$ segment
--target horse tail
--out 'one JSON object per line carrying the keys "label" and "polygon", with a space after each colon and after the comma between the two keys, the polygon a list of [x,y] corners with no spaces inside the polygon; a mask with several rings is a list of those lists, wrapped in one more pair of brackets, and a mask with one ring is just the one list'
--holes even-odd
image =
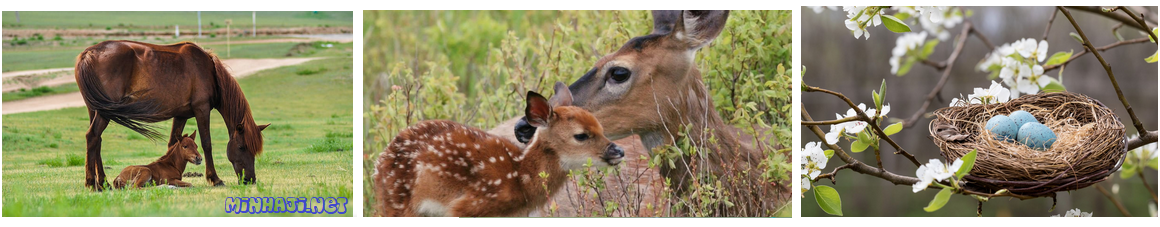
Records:
{"label": "horse tail", "polygon": [[122,125],[144,136],[153,140],[161,139],[162,135],[156,131],[156,127],[144,122],[155,122],[163,120],[156,114],[158,107],[154,102],[146,100],[131,100],[133,96],[144,91],[135,92],[115,99],[109,96],[103,88],[103,84],[95,71],[97,55],[91,47],[79,55],[75,69],[76,77],[80,92],[86,103],[89,110],[93,111],[105,118]]}

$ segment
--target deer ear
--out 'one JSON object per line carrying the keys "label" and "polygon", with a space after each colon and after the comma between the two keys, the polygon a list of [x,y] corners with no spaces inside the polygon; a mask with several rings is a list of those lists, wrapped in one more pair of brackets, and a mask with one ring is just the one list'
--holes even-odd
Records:
{"label": "deer ear", "polygon": [[680,20],[681,16],[681,10],[655,10],[651,12],[654,20],[654,24],[652,34],[667,34],[671,33],[675,24]]}
{"label": "deer ear", "polygon": [[265,129],[271,124],[266,124],[264,125],[260,125],[258,126],[259,130],[260,131],[264,131],[264,129]]}
{"label": "deer ear", "polygon": [[554,87],[555,92],[556,92],[554,96],[548,101],[552,106],[572,106],[573,97],[571,93],[566,84],[562,82],[557,82]]}
{"label": "deer ear", "polygon": [[529,91],[526,99],[527,105],[525,112],[526,117],[529,124],[535,127],[542,127],[547,125],[552,111],[552,108],[547,99],[535,92]]}
{"label": "deer ear", "polygon": [[690,10],[681,12],[680,19],[675,24],[670,35],[675,39],[683,42],[688,45],[689,49],[696,50],[708,44],[721,33],[726,23],[729,11],[694,11]]}

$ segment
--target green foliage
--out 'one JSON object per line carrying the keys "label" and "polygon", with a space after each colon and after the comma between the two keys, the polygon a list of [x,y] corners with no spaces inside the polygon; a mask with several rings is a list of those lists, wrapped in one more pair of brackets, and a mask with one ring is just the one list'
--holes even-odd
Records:
{"label": "green foliage", "polygon": [[1042,65],[1058,65],[1063,63],[1070,59],[1073,54],[1073,51],[1063,52],[1064,51],[1059,51],[1054,54],[1048,58],[1046,62]]}
{"label": "green foliage", "polygon": [[932,200],[928,206],[923,209],[928,212],[933,212],[938,210],[945,206],[953,193],[954,189],[949,187],[941,189],[939,192]]}
{"label": "green foliage", "polygon": [[70,83],[51,87],[45,86],[41,86],[30,90],[22,89],[3,93],[3,102],[12,101],[25,99],[39,96],[69,93],[80,90],[75,83]]}
{"label": "green foliage", "polygon": [[[579,78],[601,57],[618,49],[631,38],[648,34],[653,24],[648,11],[369,11],[364,13],[365,49],[364,56],[365,144],[363,152],[366,157],[375,157],[400,130],[421,120],[447,119],[486,129],[523,114],[526,91],[550,92],[551,85],[558,81],[569,83]],[[789,148],[778,150],[773,146],[787,147],[791,137],[792,86],[789,68],[792,50],[791,15],[788,11],[733,11],[721,35],[697,53],[696,67],[701,70],[703,82],[709,89],[712,100],[726,122],[751,135],[761,132],[767,135],[760,144],[768,151],[760,166],[762,179],[788,185],[790,172]],[[676,146],[654,150],[649,166],[671,165],[683,155],[696,155],[702,148],[678,142]],[[698,186],[693,196],[712,202],[684,204],[690,207],[731,202],[721,188],[707,182]],[[600,202],[594,216],[605,216],[610,203]],[[618,213],[636,205],[617,202]],[[594,172],[577,173],[577,178],[586,178]],[[364,180],[369,190],[369,171]],[[368,214],[374,204],[368,204]],[[364,165],[373,166],[368,160]]]}
{"label": "green foliage", "polygon": [[954,176],[955,178],[960,179],[967,175],[969,171],[973,169],[977,155],[977,150],[973,150],[962,157],[963,163],[959,170],[957,170]]}
{"label": "green foliage", "polygon": [[893,32],[898,33],[910,32],[911,28],[904,22],[899,18],[889,15],[881,15],[882,20],[881,20],[887,29]]}
{"label": "green foliage", "polygon": [[841,216],[843,215],[841,201],[839,193],[833,188],[829,186],[819,185],[814,187],[814,196],[820,208],[827,213],[832,215]]}

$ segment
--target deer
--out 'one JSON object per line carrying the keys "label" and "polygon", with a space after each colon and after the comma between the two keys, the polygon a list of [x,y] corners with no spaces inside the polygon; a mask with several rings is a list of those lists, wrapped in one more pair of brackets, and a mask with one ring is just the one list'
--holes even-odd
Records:
{"label": "deer", "polygon": [[182,181],[182,177],[187,163],[192,163],[196,165],[200,165],[203,159],[201,154],[197,151],[198,147],[195,142],[196,134],[196,129],[192,134],[182,135],[178,141],[169,147],[167,153],[157,160],[147,165],[135,165],[126,167],[113,181],[114,188],[119,189],[123,189],[127,187],[139,188],[151,184],[160,186],[165,185],[176,187],[192,187],[191,183]]}
{"label": "deer", "polygon": [[526,97],[525,119],[536,131],[524,149],[511,141],[476,128],[445,120],[422,121],[401,131],[378,158],[372,178],[379,201],[381,216],[447,216],[470,217],[527,216],[544,205],[566,182],[569,171],[591,167],[616,166],[624,159],[624,150],[605,137],[603,127],[592,114],[579,107],[572,106],[572,94],[561,81],[555,85],[556,94],[550,102],[537,92],[529,91]]}
{"label": "deer", "polygon": [[[616,51],[600,58],[588,72],[567,87],[573,95],[572,104],[591,112],[606,127],[605,132],[610,139],[618,140],[637,134],[650,155],[655,148],[687,138],[711,151],[700,157],[685,156],[675,162],[675,166],[659,165],[659,175],[671,180],[670,188],[678,195],[684,194],[697,173],[708,172],[718,175],[748,175],[744,181],[734,185],[726,181],[726,187],[733,195],[746,194],[739,207],[760,207],[764,210],[772,210],[776,204],[764,199],[774,197],[771,184],[758,184],[758,164],[766,152],[755,147],[753,143],[773,143],[771,135],[747,135],[724,121],[716,109],[695,62],[696,52],[713,41],[724,30],[729,11],[653,11],[654,26],[651,34],[632,38]],[[529,121],[514,117],[488,131],[513,141],[526,141],[539,131],[530,126]],[[722,206],[720,214],[751,216],[760,215],[757,209],[735,210]],[[678,133],[686,126],[691,129],[685,134]],[[708,143],[709,138],[714,138],[717,143]]]}

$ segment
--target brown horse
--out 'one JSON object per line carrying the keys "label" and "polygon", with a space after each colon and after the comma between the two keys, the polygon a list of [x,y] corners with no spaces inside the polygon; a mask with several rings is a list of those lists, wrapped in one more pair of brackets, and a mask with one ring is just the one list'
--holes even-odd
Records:
{"label": "brown horse", "polygon": [[127,185],[136,188],[142,187],[149,183],[156,185],[170,185],[180,187],[189,187],[193,185],[189,183],[181,181],[187,163],[193,163],[196,165],[200,165],[202,161],[202,156],[197,150],[198,147],[195,142],[196,134],[196,129],[193,134],[183,135],[178,142],[170,146],[165,154],[157,160],[147,165],[135,165],[126,167],[113,181],[114,188],[119,189],[124,189]]}
{"label": "brown horse", "polygon": [[76,80],[87,107],[90,120],[90,127],[86,135],[87,151],[85,170],[86,177],[85,186],[97,191],[105,189],[107,184],[100,152],[103,132],[111,121],[127,127],[151,139],[157,139],[161,136],[150,123],[173,119],[173,125],[168,146],[178,142],[187,120],[192,117],[196,120],[206,161],[206,178],[212,186],[224,185],[216,173],[212,152],[209,121],[211,110],[218,109],[226,125],[230,139],[227,145],[227,156],[233,165],[235,173],[246,184],[255,182],[254,158],[262,152],[263,142],[261,132],[269,124],[259,126],[254,122],[249,105],[240,87],[217,57],[193,43],[185,42],[165,46],[131,41],[105,41],[85,49],[78,57],[75,72]]}

